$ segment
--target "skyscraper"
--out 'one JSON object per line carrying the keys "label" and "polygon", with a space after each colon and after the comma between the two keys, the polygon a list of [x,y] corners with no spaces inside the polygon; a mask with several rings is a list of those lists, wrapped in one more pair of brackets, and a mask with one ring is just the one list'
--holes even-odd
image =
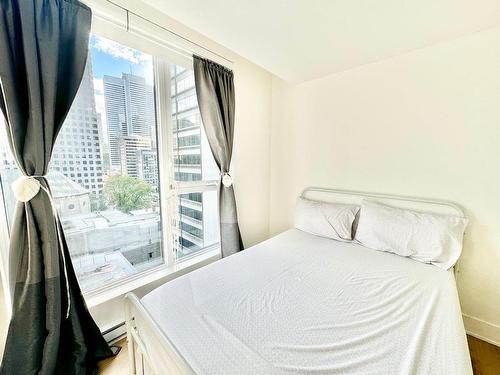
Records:
{"label": "skyscraper", "polygon": [[51,168],[61,173],[93,194],[98,196],[102,193],[103,181],[99,121],[99,115],[96,111],[93,80],[92,63],[89,55],[80,87],[60,132],[54,149],[51,161]]}
{"label": "skyscraper", "polygon": [[127,135],[138,135],[150,137],[152,136],[151,131],[152,124],[154,124],[154,102],[153,85],[147,85],[144,77],[123,73],[122,77],[125,96],[127,125]]}
{"label": "skyscraper", "polygon": [[120,138],[122,134],[127,135],[127,125],[125,103],[125,94],[123,85],[123,81],[121,78],[105,75],[103,78],[103,83],[105,103],[106,121],[107,121],[109,145],[110,167],[113,170],[120,170],[121,166],[120,147]]}
{"label": "skyscraper", "polygon": [[138,178],[142,172],[140,169],[139,163],[140,151],[148,150],[149,152],[151,149],[151,138],[138,135],[129,135],[127,136],[122,136],[120,139],[120,145],[121,173],[131,177]]}
{"label": "skyscraper", "polygon": [[125,173],[121,170],[123,163],[121,159],[121,138],[128,136],[139,136],[152,138],[152,133],[151,129],[154,123],[154,98],[153,87],[147,84],[145,78],[131,74],[122,73],[122,78],[105,75],[103,79],[106,116],[109,136],[110,158],[111,169]]}
{"label": "skyscraper", "polygon": [[[211,155],[207,140],[203,137],[201,115],[198,109],[193,71],[173,65],[171,69],[171,95],[173,128],[174,180],[179,181],[195,181],[218,179],[218,172]],[[204,214],[209,212],[213,214],[217,209],[217,195],[205,196],[206,193],[187,193],[180,195],[177,227],[178,235],[177,253],[182,256],[198,250],[217,241],[216,235],[217,231],[210,227],[210,223],[203,220]]]}

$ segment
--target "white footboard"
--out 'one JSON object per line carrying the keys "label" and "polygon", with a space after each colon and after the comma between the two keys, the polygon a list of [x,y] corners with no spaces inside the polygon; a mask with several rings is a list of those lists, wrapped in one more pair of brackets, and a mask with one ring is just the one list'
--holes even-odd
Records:
{"label": "white footboard", "polygon": [[194,374],[194,372],[187,362],[177,350],[145,309],[136,295],[132,293],[127,293],[125,302],[126,310],[126,321],[128,348],[130,375],[147,375]]}

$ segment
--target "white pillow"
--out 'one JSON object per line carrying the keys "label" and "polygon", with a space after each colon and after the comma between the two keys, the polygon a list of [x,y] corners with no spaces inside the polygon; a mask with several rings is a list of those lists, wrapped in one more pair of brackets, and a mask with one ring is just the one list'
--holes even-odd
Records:
{"label": "white pillow", "polygon": [[362,204],[355,239],[364,246],[378,250],[390,252],[426,263],[430,263],[446,270],[452,267],[458,259],[461,253],[464,233],[468,220],[465,218],[417,212],[393,207],[365,200]]}
{"label": "white pillow", "polygon": [[295,228],[312,234],[337,240],[343,240],[352,241],[352,225],[356,215],[359,210],[359,206],[345,204],[324,202],[310,200],[299,197],[297,201],[295,215]]}

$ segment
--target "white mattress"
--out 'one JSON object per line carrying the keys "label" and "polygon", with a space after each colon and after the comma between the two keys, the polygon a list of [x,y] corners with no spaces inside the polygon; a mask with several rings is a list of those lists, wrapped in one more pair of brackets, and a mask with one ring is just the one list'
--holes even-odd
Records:
{"label": "white mattress", "polygon": [[141,300],[145,307],[197,374],[266,374],[297,373],[348,374],[472,374],[471,365],[453,273],[392,254],[376,251],[354,244],[340,242],[315,236],[296,230],[290,230],[265,242],[174,280],[154,290]]}

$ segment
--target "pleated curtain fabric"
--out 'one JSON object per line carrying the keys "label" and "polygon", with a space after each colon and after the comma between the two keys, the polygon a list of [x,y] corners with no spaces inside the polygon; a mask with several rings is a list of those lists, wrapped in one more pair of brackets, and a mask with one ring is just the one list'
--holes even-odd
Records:
{"label": "pleated curtain fabric", "polygon": [[233,147],[235,108],[235,96],[233,72],[217,63],[194,55],[194,72],[197,97],[203,124],[212,153],[221,173],[221,180],[219,196],[219,207],[222,257],[226,257],[243,249],[237,216],[236,202],[231,177],[229,173]]}
{"label": "pleated curtain fabric", "polygon": [[21,171],[31,182],[38,181],[41,188],[31,200],[17,203],[10,235],[9,273],[13,298],[13,312],[0,371],[4,375],[43,374],[97,374],[97,361],[113,354],[89,313],[81,293],[72,264],[60,221],[53,209],[49,185],[45,178],[55,141],[79,87],[86,63],[91,22],[91,10],[77,0],[0,0],[0,106],[6,121],[8,138],[12,152]]}

